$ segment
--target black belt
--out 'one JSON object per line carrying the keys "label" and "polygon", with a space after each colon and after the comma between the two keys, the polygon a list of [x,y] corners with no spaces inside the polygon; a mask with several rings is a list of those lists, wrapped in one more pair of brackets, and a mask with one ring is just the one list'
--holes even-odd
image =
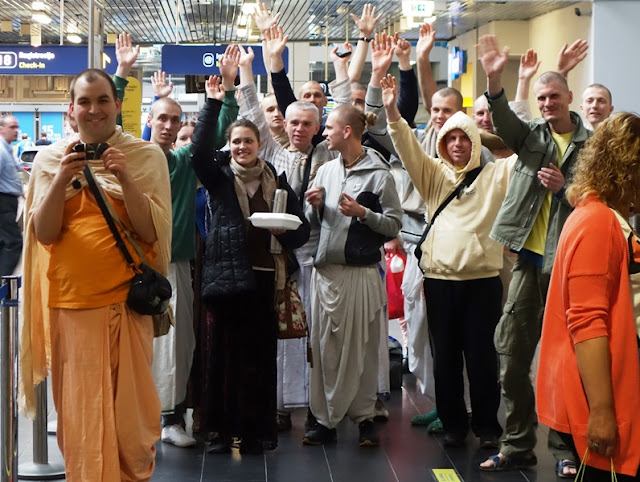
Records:
{"label": "black belt", "polygon": [[0,197],[13,198],[18,198],[19,196],[20,195],[16,195],[4,193],[0,192]]}

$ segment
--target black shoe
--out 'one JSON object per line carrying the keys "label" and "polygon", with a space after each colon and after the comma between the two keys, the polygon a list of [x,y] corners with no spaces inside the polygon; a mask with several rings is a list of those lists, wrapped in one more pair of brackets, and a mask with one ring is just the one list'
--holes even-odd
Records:
{"label": "black shoe", "polygon": [[334,428],[330,429],[321,424],[316,422],[315,426],[309,430],[304,434],[303,441],[303,445],[319,445],[336,441],[337,437],[337,430]]}
{"label": "black shoe", "polygon": [[318,423],[310,408],[308,408],[307,414],[304,427],[305,427],[305,431],[307,432],[314,428],[317,423]]}
{"label": "black shoe", "polygon": [[500,446],[499,437],[494,435],[492,436],[480,436],[480,448],[483,449],[490,449],[494,450],[499,448]]}
{"label": "black shoe", "polygon": [[278,433],[279,432],[286,432],[292,429],[291,414],[277,414],[276,423]]}
{"label": "black shoe", "polygon": [[362,447],[374,447],[379,445],[379,438],[376,427],[372,420],[366,420],[358,424],[359,430],[359,445]]}
{"label": "black shoe", "polygon": [[259,455],[263,454],[264,449],[262,441],[252,438],[251,438],[241,440],[239,450],[241,454],[252,455]]}
{"label": "black shoe", "polygon": [[464,447],[465,443],[466,436],[459,435],[455,434],[447,433],[444,437],[443,442],[444,446],[449,447]]}
{"label": "black shoe", "polygon": [[227,443],[221,439],[216,439],[208,446],[207,452],[213,454],[227,454],[231,452],[231,444]]}

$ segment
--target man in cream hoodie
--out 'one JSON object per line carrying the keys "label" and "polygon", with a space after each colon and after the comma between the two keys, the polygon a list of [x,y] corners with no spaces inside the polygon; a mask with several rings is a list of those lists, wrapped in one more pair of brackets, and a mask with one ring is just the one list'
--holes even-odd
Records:
{"label": "man in cream hoodie", "polygon": [[[500,396],[498,384],[497,357],[493,343],[493,334],[501,312],[502,287],[498,274],[503,262],[502,246],[489,238],[489,233],[505,195],[514,160],[510,158],[486,164],[472,183],[466,187],[444,208],[421,245],[422,256],[419,264],[425,275],[424,285],[430,333],[433,341],[435,369],[436,401],[445,432],[444,445],[461,447],[465,442],[469,425],[463,393],[463,354],[469,378],[472,413],[471,427],[483,447],[496,447],[502,429],[497,419]],[[419,193],[434,212],[471,171],[481,166],[481,140],[476,124],[465,114],[457,111],[441,128],[437,138],[437,159],[426,154],[396,108],[397,80],[388,76],[382,82],[384,103],[387,114],[390,134],[400,158]]]}

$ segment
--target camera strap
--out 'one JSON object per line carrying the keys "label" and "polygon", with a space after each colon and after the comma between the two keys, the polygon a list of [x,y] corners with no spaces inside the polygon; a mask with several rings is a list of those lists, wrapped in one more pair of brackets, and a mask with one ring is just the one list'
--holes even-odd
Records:
{"label": "camera strap", "polygon": [[148,264],[145,254],[120,220],[109,202],[106,198],[103,191],[94,178],[92,170],[88,163],[83,170],[88,186],[94,196],[101,211],[108,225],[115,240],[117,246],[121,252],[125,260],[132,268],[135,272],[139,272],[137,266],[117,228],[116,223],[121,227],[130,243],[133,247],[138,255],[141,261]]}

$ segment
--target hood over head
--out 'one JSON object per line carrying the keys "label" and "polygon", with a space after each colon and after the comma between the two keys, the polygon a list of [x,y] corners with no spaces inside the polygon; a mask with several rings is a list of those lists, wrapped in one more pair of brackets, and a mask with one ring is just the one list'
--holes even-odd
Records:
{"label": "hood over head", "polygon": [[439,158],[443,160],[453,168],[444,140],[447,133],[456,129],[460,129],[464,131],[472,142],[472,149],[470,159],[466,166],[460,172],[466,172],[480,166],[481,152],[481,141],[479,131],[474,121],[467,115],[463,112],[455,112],[445,123],[438,134],[437,143],[437,151]]}

